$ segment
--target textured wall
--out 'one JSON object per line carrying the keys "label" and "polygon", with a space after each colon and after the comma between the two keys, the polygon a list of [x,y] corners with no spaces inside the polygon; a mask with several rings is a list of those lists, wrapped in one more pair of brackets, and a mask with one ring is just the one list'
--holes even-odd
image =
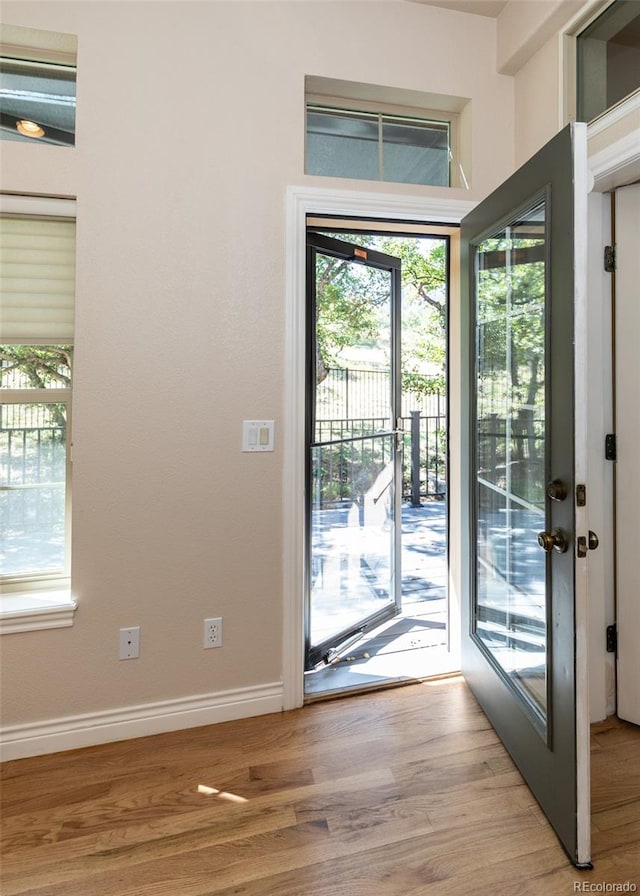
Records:
{"label": "textured wall", "polygon": [[[3,190],[78,196],[78,240],[74,445],[73,591],[80,604],[73,628],[9,635],[2,640],[4,724],[14,725],[279,681],[282,672],[282,451],[278,439],[287,411],[284,402],[285,191],[288,184],[324,184],[303,174],[304,76],[310,74],[471,97],[472,103],[473,192],[453,191],[462,198],[480,198],[509,173],[513,162],[513,78],[496,73],[495,20],[408,3],[92,2],[3,3],[4,22],[78,34],[77,146],[75,150],[4,143],[1,181]],[[275,453],[248,455],[240,452],[242,418],[276,419]],[[118,661],[118,628],[141,625],[141,659]],[[202,650],[202,619],[211,615],[224,616],[224,648]],[[447,195],[445,190],[365,184],[365,189],[409,195]],[[330,186],[357,188],[356,182],[328,181]]]}

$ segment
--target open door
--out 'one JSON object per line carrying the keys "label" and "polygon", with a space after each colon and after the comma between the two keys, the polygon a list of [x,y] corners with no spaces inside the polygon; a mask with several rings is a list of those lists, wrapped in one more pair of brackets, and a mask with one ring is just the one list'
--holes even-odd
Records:
{"label": "open door", "polygon": [[[401,459],[399,350],[401,275],[401,259],[313,232],[307,235],[308,366],[307,433],[307,581],[305,607],[305,669],[312,669],[339,656],[368,629],[397,614],[400,607],[400,537]],[[345,417],[339,420],[324,420],[317,410],[326,373],[325,358],[345,352],[375,358],[379,374],[387,385],[385,391],[349,403],[347,395]],[[357,317],[358,326],[350,324]]]}
{"label": "open door", "polygon": [[587,164],[586,125],[576,124],[565,129],[465,218],[462,224],[462,293],[469,352],[464,364],[468,378],[468,497],[469,519],[463,528],[469,579],[462,610],[462,672],[546,815],[572,861],[579,866],[590,866],[589,740],[586,649],[586,556],[598,539],[586,530],[586,436],[584,425]]}

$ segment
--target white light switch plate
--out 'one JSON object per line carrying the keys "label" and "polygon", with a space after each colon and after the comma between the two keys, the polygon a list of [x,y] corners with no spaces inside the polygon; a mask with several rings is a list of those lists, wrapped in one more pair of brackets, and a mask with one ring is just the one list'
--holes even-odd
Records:
{"label": "white light switch plate", "polygon": [[274,451],[274,421],[254,420],[243,420],[242,445],[243,452]]}

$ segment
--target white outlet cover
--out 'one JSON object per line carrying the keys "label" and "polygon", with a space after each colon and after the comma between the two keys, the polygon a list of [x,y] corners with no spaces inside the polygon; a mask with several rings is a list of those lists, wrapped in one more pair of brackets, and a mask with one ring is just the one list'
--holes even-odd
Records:
{"label": "white outlet cover", "polygon": [[242,452],[273,452],[274,448],[274,434],[275,424],[273,420],[244,420],[242,434]]}

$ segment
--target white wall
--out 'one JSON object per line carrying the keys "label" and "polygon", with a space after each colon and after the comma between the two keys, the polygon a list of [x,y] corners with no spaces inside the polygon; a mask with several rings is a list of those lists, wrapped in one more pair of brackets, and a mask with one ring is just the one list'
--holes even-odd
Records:
{"label": "white wall", "polygon": [[523,164],[558,132],[560,124],[560,75],[558,41],[556,36],[543,45],[514,76],[515,96],[515,160],[516,166]]}
{"label": "white wall", "polygon": [[[147,717],[145,732],[209,721],[226,699],[228,715],[277,708],[282,669],[282,427],[288,411],[284,404],[285,191],[288,184],[325,185],[303,174],[304,76],[310,74],[472,98],[473,190],[451,192],[466,199],[480,198],[509,174],[513,164],[513,82],[496,71],[496,22],[482,17],[398,2],[172,2],[164,3],[52,2],[3,3],[4,22],[78,34],[77,146],[74,150],[5,142],[2,148],[2,188],[7,191],[78,196],[78,240],[74,442],[73,592],[80,603],[73,628],[6,635],[2,643],[3,722],[15,744],[12,756],[143,732],[130,721]],[[242,418],[276,419],[276,451],[272,454],[241,454],[240,438]],[[118,661],[118,628],[141,625],[141,657],[133,661]],[[202,619],[212,614],[224,617],[224,648],[202,649]],[[448,190],[366,183],[366,191],[442,197]],[[328,186],[359,188],[357,183],[329,181]]]}

